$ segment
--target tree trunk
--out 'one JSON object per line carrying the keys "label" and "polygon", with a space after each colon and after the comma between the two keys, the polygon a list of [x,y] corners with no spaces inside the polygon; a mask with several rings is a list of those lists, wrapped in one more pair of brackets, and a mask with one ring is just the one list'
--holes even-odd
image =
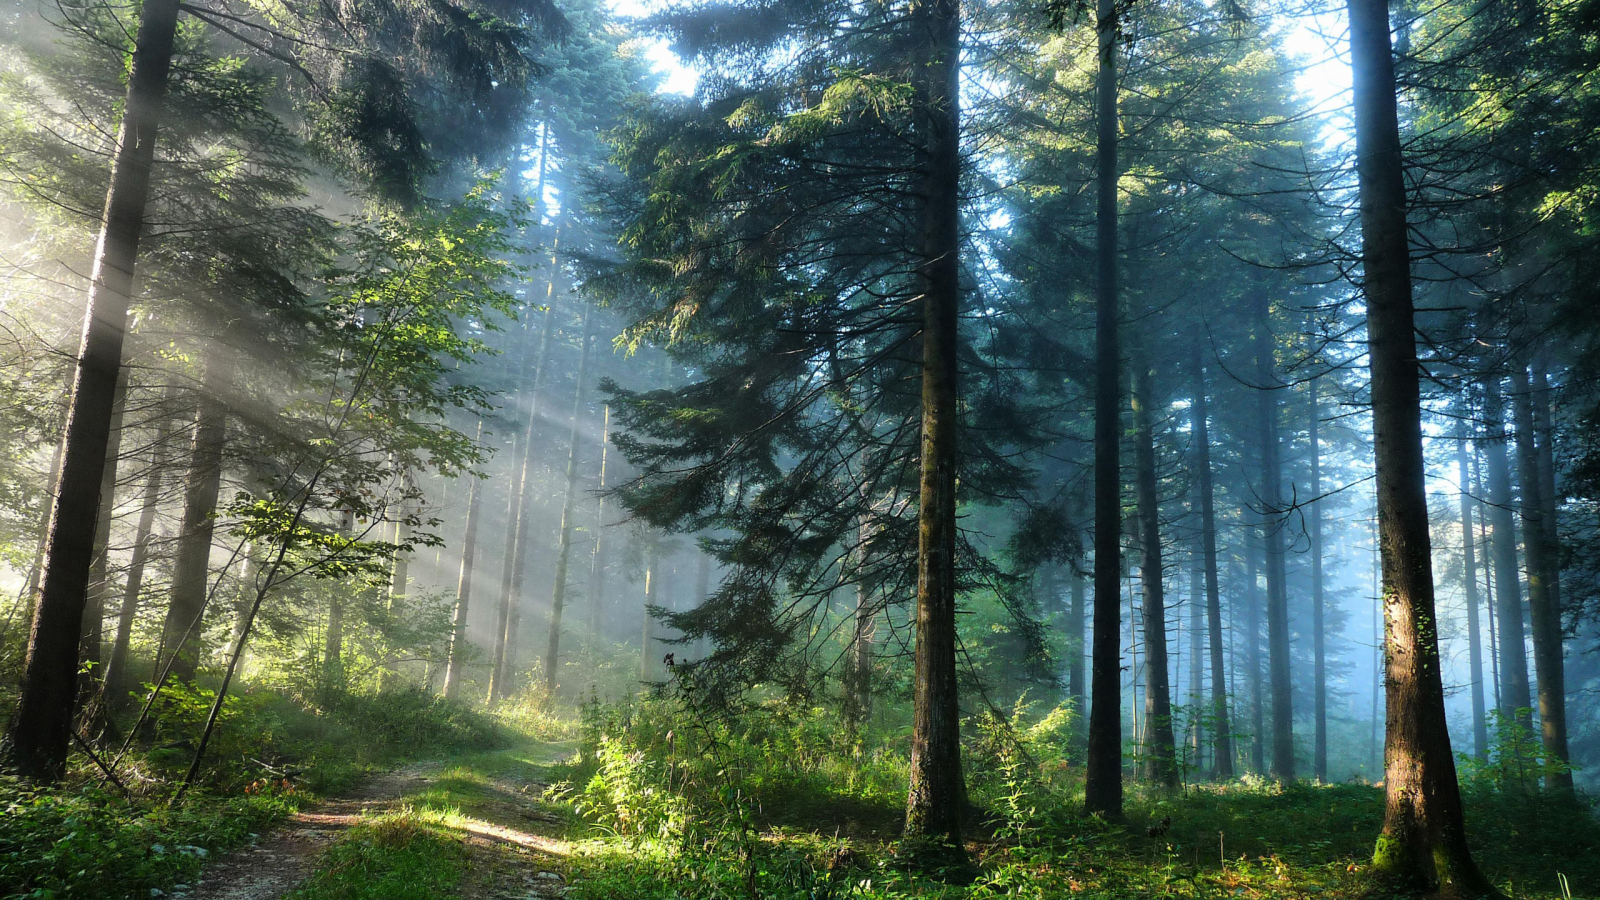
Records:
{"label": "tree trunk", "polygon": [[574,397],[565,488],[555,570],[544,672],[547,695],[553,696],[558,685],[557,673],[563,612],[566,593],[573,527],[576,514],[575,505],[581,432],[580,423],[589,365],[593,303],[585,307],[582,328],[582,343]]}
{"label": "tree trunk", "polygon": [[1094,445],[1095,521],[1093,676],[1086,766],[1085,809],[1118,820],[1123,811],[1120,646],[1121,616],[1121,499],[1120,466],[1121,409],[1118,284],[1118,134],[1116,44],[1120,31],[1116,0],[1097,0],[1098,68],[1096,90],[1097,149],[1096,352]]}
{"label": "tree trunk", "polygon": [[606,469],[609,439],[609,403],[604,408],[600,459],[598,477],[598,498],[591,563],[589,609],[589,632],[591,641],[598,642],[602,636],[602,610],[604,598],[604,583],[606,572],[604,533],[605,525],[605,490],[607,486],[607,474]]}
{"label": "tree trunk", "polygon": [[1500,692],[1502,683],[1500,677],[1494,585],[1489,558],[1491,554],[1491,541],[1483,499],[1481,458],[1475,441],[1471,455],[1472,471],[1472,496],[1477,499],[1475,506],[1477,512],[1478,530],[1476,547],[1483,549],[1484,561],[1483,600],[1488,622],[1489,640],[1487,656],[1490,662],[1490,682],[1494,692],[1492,709],[1502,709]]}
{"label": "tree trunk", "polygon": [[1546,788],[1568,796],[1573,790],[1566,723],[1564,653],[1560,612],[1550,589],[1551,573],[1555,566],[1548,532],[1533,414],[1534,399],[1526,369],[1519,362],[1512,365],[1514,393],[1515,426],[1526,566],[1526,579],[1532,628],[1541,736],[1547,762],[1545,778]]}
{"label": "tree trunk", "polygon": [[1203,771],[1205,742],[1204,699],[1205,647],[1204,602],[1205,594],[1204,585],[1203,556],[1200,552],[1191,552],[1191,563],[1189,589],[1189,664],[1187,701],[1190,709],[1191,731],[1188,742],[1192,770],[1196,772]]}
{"label": "tree trunk", "polygon": [[956,506],[958,431],[959,184],[960,180],[959,101],[960,0],[919,0],[914,8],[912,24],[921,48],[913,75],[921,143],[918,194],[921,205],[920,257],[916,277],[922,307],[921,424],[912,742],[905,837],[943,845],[940,856],[965,859],[960,828],[966,797],[960,754],[958,688],[956,668]]}
{"label": "tree trunk", "polygon": [[1488,738],[1484,688],[1482,675],[1483,663],[1480,634],[1475,545],[1472,522],[1469,470],[1465,436],[1457,436],[1457,447],[1460,520],[1462,533],[1463,579],[1466,603],[1474,742],[1474,759],[1481,764],[1488,761]]}
{"label": "tree trunk", "polygon": [[[526,426],[521,436],[519,473],[513,486],[512,513],[508,523],[499,612],[495,634],[495,650],[490,679],[489,700],[490,705],[508,694],[515,666],[516,646],[520,620],[522,589],[528,543],[528,531],[531,520],[528,493],[530,487],[532,450],[541,411],[542,391],[552,338],[555,303],[554,293],[558,269],[560,230],[559,223],[552,244],[549,276],[539,346],[529,391],[530,399]],[[541,167],[540,191],[542,196],[543,175]]]}
{"label": "tree trunk", "polygon": [[1260,583],[1262,549],[1258,544],[1265,538],[1257,529],[1246,535],[1247,570],[1245,630],[1245,660],[1248,690],[1250,691],[1252,724],[1251,767],[1256,774],[1266,774],[1266,739],[1265,692],[1261,651],[1261,612],[1264,604]]}
{"label": "tree trunk", "polygon": [[[475,475],[471,477],[456,601],[453,612],[451,636],[444,685],[444,697],[454,700],[459,696],[468,652],[467,633],[481,496],[480,479]],[[477,425],[475,440],[482,441],[482,420]]]}
{"label": "tree trunk", "polygon": [[163,451],[171,433],[171,419],[163,414],[158,420],[149,470],[129,566],[126,577],[116,633],[105,672],[105,694],[108,708],[115,709],[123,703],[131,686],[127,674],[132,629],[137,615],[144,574],[147,566],[155,518],[163,490],[165,472]]}
{"label": "tree trunk", "polygon": [[1492,550],[1495,601],[1498,614],[1501,715],[1507,722],[1514,721],[1531,730],[1531,696],[1513,514],[1513,502],[1499,374],[1490,374],[1485,380],[1484,418],[1488,431],[1483,446],[1488,477],[1489,508],[1488,515],[1492,530]]}
{"label": "tree trunk", "polygon": [[1075,566],[1069,569],[1069,595],[1066,622],[1067,632],[1068,694],[1079,723],[1074,740],[1081,741],[1086,735],[1086,664],[1085,641],[1086,615],[1086,603],[1084,578]]}
{"label": "tree trunk", "polygon": [[213,540],[216,509],[220,490],[227,413],[221,400],[221,363],[208,359],[198,402],[185,484],[184,508],[172,570],[170,602],[163,629],[162,648],[171,659],[170,678],[179,683],[193,682],[203,651],[204,617],[208,603],[209,564]]}
{"label": "tree trunk", "polygon": [[1376,871],[1402,883],[1464,896],[1494,896],[1498,893],[1477,869],[1469,850],[1445,711],[1436,625],[1421,420],[1419,367],[1416,352],[1404,183],[1387,0],[1348,0],[1354,95],[1353,99],[1366,300],[1385,625],[1386,670],[1385,819],[1373,858]]}
{"label": "tree trunk", "polygon": [[1308,437],[1311,467],[1311,484],[1307,526],[1312,560],[1312,617],[1314,672],[1314,778],[1320,783],[1326,783],[1328,775],[1327,756],[1327,698],[1324,582],[1321,501],[1321,461],[1319,436],[1320,416],[1317,379],[1312,379],[1308,387],[1309,418]]}
{"label": "tree trunk", "polygon": [[75,708],[76,676],[83,614],[94,547],[99,488],[105,462],[116,385],[158,129],[166,93],[179,8],[178,0],[147,0],[142,6],[99,239],[94,257],[83,330],[62,447],[60,487],[53,502],[42,579],[33,614],[22,682],[5,753],[19,775],[44,782],[56,782],[64,772]]}
{"label": "tree trunk", "polygon": [[117,381],[105,461],[99,493],[99,507],[96,517],[95,552],[91,565],[86,600],[81,659],[93,665],[87,673],[86,690],[103,672],[97,671],[101,659],[104,630],[105,598],[110,589],[109,578],[109,550],[124,419],[128,382],[128,369],[122,366]]}
{"label": "tree trunk", "polygon": [[1263,294],[1259,302],[1258,328],[1254,337],[1260,391],[1257,397],[1261,448],[1262,478],[1261,501],[1267,509],[1263,529],[1265,556],[1268,667],[1271,696],[1271,775],[1280,781],[1292,781],[1295,777],[1291,683],[1282,489],[1282,472],[1279,443],[1279,416],[1275,378],[1274,340],[1270,325],[1270,305]]}
{"label": "tree trunk", "polygon": [[[1152,401],[1151,377],[1147,363],[1135,362],[1132,382],[1131,403],[1134,425],[1136,502],[1140,533],[1143,630],[1146,656],[1144,712],[1145,720],[1145,779],[1158,786],[1169,789],[1178,787],[1175,741],[1172,723],[1168,649],[1166,628],[1159,503],[1153,431],[1149,406]],[[1137,359],[1147,359],[1144,353],[1134,352]]]}
{"label": "tree trunk", "polygon": [[652,650],[654,617],[652,609],[659,606],[658,597],[661,576],[660,569],[659,539],[651,535],[646,557],[644,611],[641,629],[641,651],[639,673],[639,681],[648,682],[653,674],[652,657]]}
{"label": "tree trunk", "polygon": [[1220,780],[1234,777],[1234,753],[1229,712],[1229,693],[1226,677],[1216,539],[1213,474],[1211,468],[1206,386],[1201,344],[1194,342],[1194,379],[1193,432],[1196,451],[1196,469],[1202,517],[1201,534],[1205,580],[1207,625],[1210,653],[1214,773]]}
{"label": "tree trunk", "polygon": [[1544,504],[1547,542],[1550,566],[1547,574],[1548,588],[1553,605],[1558,611],[1563,609],[1561,586],[1561,562],[1563,557],[1559,523],[1560,500],[1555,483],[1554,454],[1555,433],[1551,410],[1551,391],[1543,359],[1535,355],[1532,368],[1532,397],[1534,425],[1538,436],[1538,456],[1541,493]]}
{"label": "tree trunk", "polygon": [[[408,592],[409,572],[409,556],[404,550],[397,550],[393,559],[387,609],[392,617],[402,609]],[[378,688],[380,692],[390,688],[397,679],[399,674],[393,649],[386,646],[383,666],[378,675]],[[398,546],[404,545],[410,538],[410,526],[406,520],[412,515],[411,502],[408,498],[402,505],[400,521],[395,522],[394,543]],[[406,481],[409,488],[411,479],[408,473]]]}

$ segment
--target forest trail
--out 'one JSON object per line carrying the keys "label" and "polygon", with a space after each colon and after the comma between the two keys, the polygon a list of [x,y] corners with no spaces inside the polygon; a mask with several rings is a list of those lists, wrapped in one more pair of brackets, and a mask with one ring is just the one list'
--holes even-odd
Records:
{"label": "forest trail", "polygon": [[535,744],[453,760],[416,762],[367,779],[344,796],[327,799],[298,812],[250,844],[221,857],[189,891],[180,886],[167,896],[189,900],[279,900],[325,869],[324,852],[354,826],[387,814],[419,813],[457,837],[465,851],[465,866],[454,895],[471,900],[531,900],[566,896],[565,859],[571,848],[562,836],[564,821],[539,799],[545,786],[540,770],[566,749],[562,744]]}

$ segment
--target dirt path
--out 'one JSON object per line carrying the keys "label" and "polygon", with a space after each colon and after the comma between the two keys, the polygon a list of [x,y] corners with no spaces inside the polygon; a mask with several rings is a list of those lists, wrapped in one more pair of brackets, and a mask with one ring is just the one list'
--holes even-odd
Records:
{"label": "dirt path", "polygon": [[[446,770],[440,762],[416,763],[369,779],[348,796],[327,800],[293,815],[275,830],[261,835],[252,844],[230,852],[208,867],[195,886],[178,885],[169,896],[186,900],[278,900],[317,870],[323,849],[364,816],[398,809],[405,799],[429,788]],[[528,900],[566,896],[560,860],[569,851],[565,841],[551,833],[559,831],[560,821],[539,807],[539,782],[486,778],[470,815],[462,815],[458,829],[469,854],[468,872],[459,887],[461,897],[477,900]]]}

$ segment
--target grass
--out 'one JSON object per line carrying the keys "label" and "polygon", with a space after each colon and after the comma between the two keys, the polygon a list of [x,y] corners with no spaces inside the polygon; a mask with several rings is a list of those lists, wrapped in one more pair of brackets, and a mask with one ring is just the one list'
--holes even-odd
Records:
{"label": "grass", "polygon": [[448,817],[407,809],[355,825],[326,850],[317,872],[287,896],[286,900],[427,900],[450,895],[462,879],[468,857],[461,836],[451,829]]}

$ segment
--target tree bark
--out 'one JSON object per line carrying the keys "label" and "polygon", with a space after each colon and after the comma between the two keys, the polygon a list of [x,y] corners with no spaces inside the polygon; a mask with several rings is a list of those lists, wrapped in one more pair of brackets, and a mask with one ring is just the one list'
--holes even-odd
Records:
{"label": "tree bark", "polygon": [[147,201],[156,140],[166,94],[179,9],[178,0],[146,0],[142,6],[99,239],[95,253],[83,329],[62,448],[60,486],[52,505],[43,575],[33,614],[22,682],[4,753],[21,776],[52,783],[63,775],[74,717],[78,654],[89,571],[93,559],[99,487],[104,467],[132,284]]}
{"label": "tree bark", "polygon": [[206,360],[203,386],[199,395],[185,484],[184,508],[173,564],[169,606],[163,629],[162,648],[172,659],[170,678],[179,683],[193,682],[203,651],[204,617],[208,603],[209,566],[214,532],[215,514],[221,485],[222,457],[226,435],[226,413],[221,398],[221,363],[215,360]]}
{"label": "tree bark", "polygon": [[1279,443],[1279,414],[1275,381],[1274,339],[1270,325],[1270,305],[1264,294],[1260,299],[1258,327],[1254,338],[1260,390],[1257,396],[1261,447],[1262,477],[1261,500],[1267,509],[1263,529],[1265,556],[1268,665],[1271,696],[1271,775],[1280,781],[1292,781],[1295,777],[1291,681],[1282,489],[1282,472]]}
{"label": "tree bark", "polygon": [[[452,627],[444,685],[444,698],[453,700],[459,696],[468,652],[467,633],[481,497],[480,480],[476,475],[471,478],[456,601],[453,612]],[[475,440],[482,441],[482,420],[477,425]]]}
{"label": "tree bark", "polygon": [[1067,651],[1068,663],[1068,694],[1079,722],[1074,739],[1080,742],[1086,737],[1087,708],[1086,697],[1086,655],[1085,651],[1086,603],[1084,578],[1074,565],[1069,570],[1069,588],[1066,624],[1068,635]]}
{"label": "tree bark", "polygon": [[960,830],[966,795],[960,755],[958,686],[956,668],[956,507],[958,432],[959,191],[961,169],[959,119],[960,0],[919,0],[913,10],[913,23],[921,49],[913,77],[921,142],[918,192],[922,218],[920,257],[915,279],[922,305],[921,422],[912,740],[905,837],[941,844],[941,857],[965,859]]}
{"label": "tree bark", "polygon": [[[529,390],[530,398],[527,423],[521,436],[519,473],[513,486],[512,511],[507,529],[507,541],[495,640],[495,650],[490,679],[489,701],[491,705],[508,694],[515,666],[517,634],[519,630],[522,590],[528,544],[528,531],[531,520],[528,495],[531,479],[531,459],[541,408],[543,383],[552,340],[555,304],[554,293],[558,269],[560,230],[559,223],[552,244],[549,276],[538,352]],[[541,167],[540,191],[542,196],[543,175]]]}
{"label": "tree bark", "polygon": [[548,696],[553,696],[558,685],[557,668],[559,661],[560,639],[568,576],[574,519],[581,431],[580,422],[590,357],[592,302],[585,307],[582,328],[582,343],[574,397],[564,496],[555,570],[547,646],[544,664],[545,685]]}
{"label": "tree bark", "polygon": [[171,433],[171,419],[163,414],[158,421],[149,470],[120,608],[116,633],[105,672],[105,694],[109,708],[114,709],[123,703],[131,686],[127,676],[132,628],[137,615],[144,574],[148,560],[155,518],[163,490],[165,472],[164,463],[164,449]]}
{"label": "tree bark", "polygon": [[1312,616],[1314,675],[1314,731],[1313,776],[1320,783],[1327,782],[1327,697],[1323,552],[1321,502],[1321,460],[1319,434],[1320,416],[1317,379],[1312,379],[1308,386],[1309,419],[1308,424],[1308,438],[1311,467],[1310,499],[1307,521],[1312,567]]}
{"label": "tree bark", "polygon": [[1404,180],[1388,9],[1386,0],[1348,0],[1355,129],[1373,415],[1377,501],[1382,567],[1386,662],[1385,818],[1374,856],[1374,870],[1392,880],[1454,895],[1495,897],[1498,893],[1477,869],[1469,850],[1445,711],[1436,626],[1421,421],[1420,376],[1416,351]]}
{"label": "tree bark", "polygon": [[591,558],[589,610],[589,633],[591,641],[598,642],[602,636],[602,614],[606,568],[604,535],[605,523],[605,490],[607,486],[607,462],[609,439],[609,403],[604,406],[601,448],[598,477],[598,498],[595,525],[595,535]]}
{"label": "tree bark", "polygon": [[[1132,382],[1131,403],[1134,425],[1135,489],[1142,556],[1140,566],[1144,592],[1141,606],[1145,649],[1144,747],[1146,779],[1157,786],[1170,789],[1178,787],[1175,740],[1172,724],[1169,661],[1165,609],[1159,502],[1153,431],[1150,410],[1152,392],[1150,371],[1146,362],[1135,362]],[[1146,354],[1135,352],[1136,358],[1145,359]]]}
{"label": "tree bark", "polygon": [[1514,721],[1531,730],[1531,695],[1513,513],[1513,504],[1500,376],[1492,373],[1485,380],[1484,417],[1488,431],[1483,446],[1488,477],[1489,506],[1488,517],[1491,525],[1495,599],[1498,616],[1498,635],[1501,707],[1500,714],[1508,722]]}
{"label": "tree bark", "polygon": [[1532,365],[1532,396],[1534,424],[1538,438],[1538,456],[1541,491],[1544,507],[1549,558],[1548,589],[1554,606],[1558,611],[1563,609],[1561,586],[1562,543],[1559,524],[1560,499],[1555,482],[1554,452],[1555,434],[1551,410],[1551,391],[1544,362],[1541,356],[1535,356]]}
{"label": "tree bark", "polygon": [[1085,804],[1087,811],[1118,820],[1123,812],[1120,647],[1121,615],[1121,504],[1120,451],[1121,419],[1118,265],[1118,134],[1116,44],[1120,29],[1116,0],[1097,0],[1096,14],[1098,71],[1096,87],[1097,167],[1096,259],[1097,263],[1096,306],[1094,596],[1093,674],[1086,767]]}
{"label": "tree bark", "polygon": [[1202,516],[1201,534],[1205,580],[1207,625],[1210,653],[1214,773],[1220,780],[1234,777],[1234,753],[1229,712],[1229,692],[1226,677],[1216,539],[1213,475],[1211,469],[1206,385],[1201,345],[1197,341],[1194,345],[1194,380],[1193,431],[1196,450],[1196,469]]}
{"label": "tree bark", "polygon": [[1488,761],[1488,737],[1483,674],[1483,660],[1480,635],[1475,538],[1473,533],[1468,459],[1465,436],[1457,436],[1457,448],[1460,521],[1462,534],[1463,576],[1466,603],[1474,741],[1474,759],[1481,764]]}
{"label": "tree bark", "polygon": [[1555,567],[1548,530],[1533,412],[1534,399],[1526,368],[1520,363],[1512,364],[1513,400],[1526,566],[1526,579],[1531,619],[1541,737],[1546,759],[1545,788],[1565,796],[1573,793],[1566,722],[1564,652],[1560,611],[1550,588],[1552,571]]}
{"label": "tree bark", "polygon": [[1266,745],[1265,687],[1263,681],[1261,618],[1264,600],[1260,585],[1263,551],[1261,545],[1265,539],[1263,531],[1271,525],[1267,523],[1246,536],[1247,572],[1245,630],[1245,662],[1247,669],[1247,686],[1251,696],[1251,768],[1255,774],[1267,774]]}
{"label": "tree bark", "polygon": [[99,493],[99,507],[96,517],[95,552],[91,565],[86,600],[81,659],[93,665],[87,675],[86,689],[104,673],[95,671],[101,661],[104,632],[105,598],[110,589],[109,578],[109,550],[124,419],[128,382],[128,369],[121,366],[116,386],[106,456]]}

